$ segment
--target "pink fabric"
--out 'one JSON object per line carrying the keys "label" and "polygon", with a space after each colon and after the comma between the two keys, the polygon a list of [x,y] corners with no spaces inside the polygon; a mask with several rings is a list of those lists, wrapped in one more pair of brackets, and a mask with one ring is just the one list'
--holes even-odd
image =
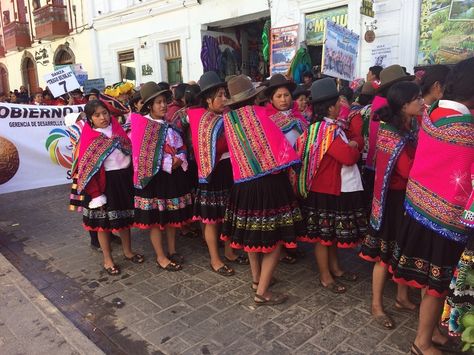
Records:
{"label": "pink fabric", "polygon": [[[302,112],[298,110],[298,105],[295,100],[294,102],[293,100],[291,111],[292,118],[297,120],[300,121],[302,129],[305,130],[308,126],[308,121],[304,116]],[[268,116],[271,116],[279,112],[271,103],[272,102],[268,102],[265,106]]]}
{"label": "pink fabric", "polygon": [[375,111],[387,105],[387,99],[379,96],[375,96],[374,101],[373,99],[371,110],[371,114],[369,126],[369,143],[366,162],[366,166],[372,169],[376,168],[375,167],[375,160],[374,162],[376,146],[378,130],[381,123],[373,120],[373,116]]}

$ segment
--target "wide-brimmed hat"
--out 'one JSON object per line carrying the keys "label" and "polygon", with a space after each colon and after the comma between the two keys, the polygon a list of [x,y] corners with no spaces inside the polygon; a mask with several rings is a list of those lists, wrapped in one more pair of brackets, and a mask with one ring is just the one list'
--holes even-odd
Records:
{"label": "wide-brimmed hat", "polygon": [[213,89],[216,89],[222,87],[226,87],[227,83],[222,81],[218,74],[216,72],[212,71],[208,71],[201,76],[198,82],[201,90],[199,94],[201,96],[205,93]]}
{"label": "wide-brimmed hat", "polygon": [[229,80],[228,85],[228,89],[230,96],[230,100],[227,100],[226,105],[232,105],[241,102],[245,101],[254,97],[264,90],[266,90],[264,86],[257,88],[255,88],[250,79],[246,75],[241,74]]}
{"label": "wide-brimmed hat", "polygon": [[158,84],[155,82],[146,82],[140,89],[140,95],[143,101],[144,107],[152,100],[156,97],[160,95],[166,95],[169,99],[172,95],[172,92],[169,90],[162,87]]}
{"label": "wide-brimmed hat", "polygon": [[274,74],[270,79],[267,87],[265,90],[265,95],[270,96],[273,91],[280,87],[287,87],[290,92],[294,91],[296,87],[295,83],[291,81],[286,79],[282,74]]}
{"label": "wide-brimmed hat", "polygon": [[311,101],[312,103],[325,101],[339,96],[339,92],[336,85],[334,79],[328,77],[326,78],[320,79],[312,83],[311,88]]}
{"label": "wide-brimmed hat", "polygon": [[389,66],[384,69],[380,72],[380,85],[376,92],[381,91],[395,83],[401,81],[410,81],[414,80],[415,76],[413,75],[407,75],[404,69],[399,65],[396,64]]}
{"label": "wide-brimmed hat", "polygon": [[310,91],[303,85],[298,85],[294,91],[293,90],[292,97],[293,99],[297,99],[299,96],[304,95],[308,97],[310,96]]}

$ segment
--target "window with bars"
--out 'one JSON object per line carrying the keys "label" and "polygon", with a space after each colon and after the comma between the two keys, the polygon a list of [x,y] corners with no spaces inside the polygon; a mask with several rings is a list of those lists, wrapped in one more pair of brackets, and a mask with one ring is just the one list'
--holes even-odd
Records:
{"label": "window with bars", "polygon": [[165,58],[166,60],[175,59],[181,58],[180,43],[179,39],[175,41],[165,43]]}

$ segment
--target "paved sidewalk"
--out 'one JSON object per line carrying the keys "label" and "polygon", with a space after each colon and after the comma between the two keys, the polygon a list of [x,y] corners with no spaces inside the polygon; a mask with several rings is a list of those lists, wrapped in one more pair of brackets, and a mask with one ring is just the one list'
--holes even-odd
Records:
{"label": "paved sidewalk", "polygon": [[[276,275],[279,281],[273,289],[290,294],[289,303],[272,307],[254,308],[250,288],[251,280],[248,266],[235,266],[237,273],[233,278],[224,278],[210,271],[206,247],[200,239],[178,238],[178,249],[186,258],[183,272],[171,273],[158,269],[153,260],[154,255],[146,233],[136,230],[132,231],[134,249],[148,258],[143,265],[137,265],[127,262],[121,257],[120,248],[114,245],[114,254],[122,269],[122,276],[110,277],[101,270],[101,255],[88,247],[89,242],[82,228],[80,214],[67,211],[69,185],[0,195],[0,252],[63,314],[88,338],[107,354],[391,354],[405,354],[414,338],[417,320],[415,313],[397,311],[393,305],[395,285],[389,281],[386,288],[386,307],[396,322],[396,329],[389,331],[380,329],[370,317],[371,265],[358,258],[353,250],[341,253],[342,263],[346,268],[360,273],[361,277],[355,284],[346,283],[350,291],[343,295],[334,295],[319,286],[314,259],[311,253],[294,265],[279,264]],[[2,350],[2,346],[8,346],[10,338],[25,346],[20,352],[30,354],[46,353],[53,354],[82,353],[93,354],[94,350],[80,349],[73,331],[67,331],[54,319],[61,314],[36,310],[41,316],[29,315],[34,303],[25,311],[16,313],[18,333],[2,331],[12,326],[4,320],[8,314],[11,323],[13,307],[18,307],[4,291],[15,295],[14,299],[41,299],[25,291],[22,283],[13,282],[10,278],[15,271],[1,266],[0,289],[10,282],[10,286],[1,291],[0,322],[0,353],[16,353]],[[30,330],[39,336],[26,339],[18,328],[19,324],[24,324],[22,331]],[[54,349],[47,348],[49,339],[54,342]],[[31,323],[39,317],[41,325]]]}

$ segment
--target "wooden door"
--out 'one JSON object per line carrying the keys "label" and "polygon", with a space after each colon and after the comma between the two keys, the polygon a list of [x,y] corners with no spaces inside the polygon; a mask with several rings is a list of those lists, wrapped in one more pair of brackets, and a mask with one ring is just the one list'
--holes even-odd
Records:
{"label": "wooden door", "polygon": [[9,86],[8,73],[6,69],[2,67],[0,67],[0,92],[3,92],[4,94],[8,94],[10,89],[9,90]]}
{"label": "wooden door", "polygon": [[35,65],[32,60],[28,57],[26,64],[26,72],[27,82],[28,88],[30,95],[35,92],[38,88],[38,83],[36,69]]}
{"label": "wooden door", "polygon": [[168,59],[167,62],[168,82],[171,84],[174,84],[182,82],[181,68],[182,64],[181,58],[176,58],[174,59]]}

